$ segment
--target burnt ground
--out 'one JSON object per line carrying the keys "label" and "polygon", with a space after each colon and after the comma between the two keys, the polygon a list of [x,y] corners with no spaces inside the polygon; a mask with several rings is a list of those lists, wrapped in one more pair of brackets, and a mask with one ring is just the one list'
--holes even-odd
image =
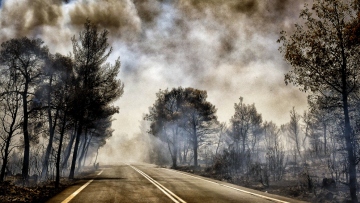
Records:
{"label": "burnt ground", "polygon": [[24,186],[15,184],[14,181],[8,180],[0,184],[0,202],[37,202],[45,202],[51,197],[55,195],[60,192],[67,187],[72,184],[73,181],[62,180],[59,188],[54,188],[54,182],[48,181],[35,186]]}
{"label": "burnt ground", "polygon": [[284,178],[280,181],[269,181],[269,185],[266,186],[258,181],[250,180],[249,179],[245,181],[244,179],[240,178],[236,180],[228,176],[220,175],[215,173],[212,169],[202,167],[194,172],[193,167],[189,166],[177,166],[176,170],[182,171],[199,175],[205,177],[230,183],[249,188],[258,190],[260,191],[283,196],[303,201],[321,203],[344,203],[351,202],[348,192],[349,191],[347,186],[343,184],[333,184],[328,187],[324,187],[322,184],[322,179],[316,178],[312,178],[312,182],[313,184],[311,189],[304,185],[302,181],[295,177],[299,177],[296,175],[290,175]]}
{"label": "burnt ground", "polygon": [[22,180],[21,182],[14,176],[8,176],[4,182],[0,184],[0,202],[3,203],[11,202],[26,203],[40,203],[45,202],[68,187],[74,184],[79,180],[89,175],[94,173],[95,169],[86,169],[78,175],[76,179],[70,180],[66,178],[61,178],[59,188],[55,188],[55,181],[47,181],[39,183],[35,183],[34,180],[29,180],[28,186],[23,186]]}

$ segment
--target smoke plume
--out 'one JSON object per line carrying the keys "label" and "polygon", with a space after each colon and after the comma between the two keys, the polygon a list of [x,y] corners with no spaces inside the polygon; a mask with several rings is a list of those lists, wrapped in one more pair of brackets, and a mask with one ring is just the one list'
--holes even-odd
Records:
{"label": "smoke plume", "polygon": [[264,120],[271,120],[279,124],[288,122],[290,109],[295,106],[300,112],[306,108],[306,95],[300,93],[296,87],[286,86],[283,81],[284,73],[290,69],[278,51],[279,44],[275,43],[281,30],[291,31],[293,24],[297,22],[300,11],[308,0],[179,0],[175,1],[163,0],[22,0],[4,0],[2,4],[0,15],[0,42],[11,38],[25,36],[42,38],[52,51],[66,54],[72,50],[70,38],[81,30],[86,19],[90,19],[95,24],[110,31],[110,40],[114,50],[108,62],[113,62],[117,57],[121,56],[122,68],[119,76],[125,84],[125,92],[122,98],[116,103],[121,109],[112,125],[115,130],[114,136],[110,142],[111,149],[115,149],[124,142],[135,142],[132,138],[120,139],[115,137],[125,134],[132,136],[139,132],[138,126],[142,116],[155,101],[155,94],[158,90],[180,86],[197,88],[208,91],[208,100],[217,106],[219,121],[229,121],[234,112],[234,105],[241,95],[246,103],[255,103]]}

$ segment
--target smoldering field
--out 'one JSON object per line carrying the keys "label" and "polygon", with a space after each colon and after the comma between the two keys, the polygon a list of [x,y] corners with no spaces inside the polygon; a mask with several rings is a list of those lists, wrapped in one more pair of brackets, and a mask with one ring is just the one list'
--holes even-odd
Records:
{"label": "smoldering field", "polygon": [[288,122],[290,109],[294,106],[299,113],[306,109],[306,96],[295,87],[284,85],[284,74],[291,68],[283,59],[278,50],[279,45],[276,41],[281,30],[291,31],[298,19],[298,15],[306,0],[230,0],[226,1],[208,0],[73,0],[67,1],[55,0],[2,0],[0,18],[1,23],[0,38],[1,42],[11,38],[25,36],[42,38],[52,52],[69,53],[72,48],[70,37],[78,34],[87,18],[101,27],[110,30],[110,43],[114,50],[108,62],[113,62],[119,55],[122,63],[119,78],[125,83],[125,91],[121,99],[115,103],[121,108],[113,122],[114,134],[100,151],[99,158],[101,163],[124,161],[139,161],[148,159],[147,153],[149,140],[142,133],[147,132],[140,128],[143,116],[156,99],[155,93],[162,89],[177,87],[192,87],[207,91],[209,101],[216,106],[218,119],[222,122],[228,122],[234,112],[234,103],[237,103],[240,96],[244,97],[244,103],[254,103],[265,120],[271,120],[280,125]]}

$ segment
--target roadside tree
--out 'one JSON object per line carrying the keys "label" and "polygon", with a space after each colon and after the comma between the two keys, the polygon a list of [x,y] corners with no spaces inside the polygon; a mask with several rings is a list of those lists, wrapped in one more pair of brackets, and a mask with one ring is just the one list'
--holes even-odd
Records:
{"label": "roadside tree", "polygon": [[29,122],[29,114],[33,111],[28,104],[32,104],[37,101],[33,99],[32,101],[36,85],[41,81],[42,71],[48,61],[48,57],[49,53],[47,48],[40,39],[31,39],[24,37],[25,38],[13,39],[1,43],[0,58],[0,63],[3,68],[8,70],[12,77],[11,77],[19,88],[15,92],[13,91],[7,92],[10,94],[15,93],[21,96],[22,100],[21,102],[23,119],[22,125],[22,129],[24,145],[24,152],[22,172],[23,179],[26,181],[28,178],[30,159],[30,138],[28,126]]}
{"label": "roadside tree", "polygon": [[303,91],[307,91],[314,95],[324,96],[330,101],[334,101],[333,106],[338,106],[342,112],[341,116],[343,131],[343,137],[346,147],[348,166],[350,195],[353,202],[359,202],[356,194],[357,188],[356,166],[358,162],[356,155],[355,138],[353,135],[353,121],[350,115],[351,110],[354,106],[355,95],[359,92],[359,84],[358,80],[360,72],[358,67],[360,50],[358,33],[359,29],[359,19],[358,10],[354,8],[354,1],[350,0],[343,1],[337,0],[316,0],[313,5],[312,9],[306,8],[301,12],[300,16],[306,22],[302,25],[296,25],[296,29],[290,37],[284,32],[279,40],[282,44],[280,51],[293,68],[285,77],[286,84],[291,83],[299,87]]}
{"label": "roadside tree", "polygon": [[71,115],[77,123],[75,142],[69,178],[73,180],[80,141],[80,137],[84,129],[100,119],[108,117],[118,112],[118,108],[110,104],[123,94],[123,85],[117,77],[120,70],[120,60],[116,60],[114,65],[110,65],[109,63],[105,63],[112,50],[109,46],[107,39],[108,32],[106,29],[99,33],[96,26],[87,20],[84,25],[84,30],[80,32],[78,41],[75,37],[72,38],[73,46],[74,67],[75,77],[75,93],[71,101],[72,108]]}

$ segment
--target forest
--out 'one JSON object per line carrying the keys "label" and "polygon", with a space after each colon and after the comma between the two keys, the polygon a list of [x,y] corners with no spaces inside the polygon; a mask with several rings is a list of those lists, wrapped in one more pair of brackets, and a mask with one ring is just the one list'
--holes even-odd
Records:
{"label": "forest", "polygon": [[[245,104],[242,96],[234,106],[234,112],[228,123],[219,123],[216,114],[217,108],[207,101],[207,91],[181,87],[159,91],[156,95],[156,100],[143,119],[149,123],[148,136],[153,136],[153,144],[151,161],[158,164],[171,164],[174,169],[188,166],[187,171],[247,186],[255,182],[266,188],[283,180],[293,182],[288,187],[294,186],[303,194],[310,193],[316,197],[326,188],[331,190],[337,188],[337,193],[322,194],[337,202],[345,200],[335,198],[343,188],[352,202],[358,202],[357,195],[359,187],[360,135],[359,62],[359,50],[360,17],[357,4],[331,0],[315,2],[311,8],[306,7],[300,15],[305,25],[297,25],[294,33],[290,35],[283,31],[278,41],[281,46],[279,50],[292,68],[285,76],[285,83],[297,86],[308,95],[308,110],[304,112],[297,112],[295,106],[289,111],[288,122],[281,125],[262,119],[261,113],[257,111],[255,104]],[[325,201],[319,198],[314,201]]]}
{"label": "forest", "polygon": [[0,132],[1,165],[0,182],[4,182],[7,177],[15,177],[16,184],[29,185],[51,180],[56,188],[60,186],[60,178],[67,176],[70,180],[74,178],[84,165],[87,157],[91,158],[96,157],[92,161],[95,168],[98,164],[96,158],[98,149],[106,143],[106,139],[112,135],[113,130],[111,129],[112,115],[118,112],[118,108],[111,103],[122,95],[124,86],[117,77],[120,69],[120,60],[116,60],[114,64],[106,63],[107,59],[112,50],[107,41],[108,30],[98,31],[97,27],[88,20],[84,25],[84,29],[80,32],[78,37],[72,37],[73,52],[66,56],[59,54],[51,54],[41,39],[30,39],[26,37],[8,40],[1,44],[0,59],[1,82],[0,87]]}

